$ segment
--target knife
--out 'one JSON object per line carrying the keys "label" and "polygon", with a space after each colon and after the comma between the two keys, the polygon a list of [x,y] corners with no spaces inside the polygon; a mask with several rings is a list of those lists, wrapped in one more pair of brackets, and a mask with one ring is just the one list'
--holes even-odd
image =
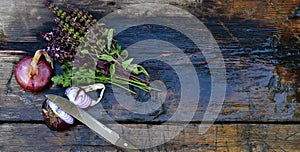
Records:
{"label": "knife", "polygon": [[64,111],[71,115],[80,121],[87,126],[92,130],[113,144],[121,147],[125,147],[129,149],[139,149],[134,146],[128,141],[120,137],[120,135],[115,132],[101,123],[89,114],[71,102],[64,98],[60,96],[50,94],[45,96],[49,99]]}

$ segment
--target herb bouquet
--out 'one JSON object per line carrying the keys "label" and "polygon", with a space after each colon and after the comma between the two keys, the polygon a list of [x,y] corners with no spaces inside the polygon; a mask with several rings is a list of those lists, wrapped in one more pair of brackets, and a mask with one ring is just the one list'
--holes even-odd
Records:
{"label": "herb bouquet", "polygon": [[56,61],[62,63],[63,74],[52,77],[52,81],[64,87],[68,87],[72,85],[72,82],[78,84],[87,84],[92,82],[110,84],[115,85],[134,93],[133,91],[123,86],[126,85],[130,85],[148,92],[152,90],[157,90],[149,85],[149,82],[136,76],[136,75],[143,74],[148,77],[147,71],[141,66],[136,64],[132,64],[133,58],[128,58],[128,52],[122,49],[113,38],[113,29],[106,29],[103,24],[98,23],[87,11],[81,10],[68,4],[66,10],[61,9],[49,2],[45,4],[57,17],[53,20],[58,26],[48,33],[41,33],[42,37],[47,41],[47,53]]}

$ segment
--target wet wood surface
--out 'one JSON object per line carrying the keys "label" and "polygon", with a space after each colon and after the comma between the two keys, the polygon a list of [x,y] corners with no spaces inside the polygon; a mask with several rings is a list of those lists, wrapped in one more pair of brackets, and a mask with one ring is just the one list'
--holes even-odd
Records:
{"label": "wet wood surface", "polygon": [[[198,48],[194,47],[182,37],[170,41],[182,47],[194,65],[200,80],[201,90],[201,98],[195,114],[190,124],[173,139],[165,144],[144,151],[295,151],[299,150],[300,132],[300,95],[299,45],[300,19],[287,19],[299,1],[295,0],[288,1],[278,0],[265,1],[251,0],[246,1],[240,0],[229,1],[225,0],[215,1],[206,1],[202,3],[191,1],[175,1],[162,2],[160,3],[170,3],[182,8],[197,16],[209,29],[218,43],[222,52],[226,66],[227,88],[225,100],[215,124],[203,135],[199,134],[198,130],[209,100],[209,92],[210,74],[205,61]],[[0,0],[0,129],[0,151],[46,151],[117,151],[117,148],[92,132],[87,127],[80,125],[70,131],[61,133],[49,130],[42,121],[41,106],[45,94],[51,93],[62,95],[65,88],[55,85],[41,93],[32,93],[24,91],[17,83],[14,77],[13,70],[17,62],[24,56],[32,55],[35,50],[45,46],[39,32],[49,31],[56,25],[51,21],[54,17],[43,5],[41,0],[8,1]],[[164,107],[149,115],[139,115],[129,112],[117,103],[109,86],[101,103],[104,109],[98,116],[98,119],[113,127],[110,117],[122,124],[130,124],[133,128],[154,126],[166,121],[173,115],[177,105],[179,96],[177,80],[171,68],[160,66],[150,63],[145,66],[150,70],[156,70],[166,78],[173,94],[169,95],[169,102],[174,104],[165,103]],[[117,9],[123,8],[131,3],[143,3],[143,1],[136,2],[116,1],[67,1],[65,2],[89,10],[98,19]],[[116,37],[122,46],[128,46],[140,39],[151,38],[146,33],[165,31],[163,27],[147,26],[140,26],[127,33],[121,34]],[[179,36],[169,31],[168,37]],[[63,1],[54,1],[59,5],[63,5]],[[140,33],[139,37],[134,37],[134,32]],[[184,67],[184,63],[179,59],[179,65]],[[146,49],[154,46],[142,46]],[[170,52],[166,51],[165,55],[169,56]],[[179,58],[175,54],[174,61]],[[142,47],[136,47],[137,51]]]}
{"label": "wet wood surface", "polygon": [[[205,134],[201,135],[198,134],[198,124],[191,124],[187,127],[173,139],[164,144],[145,151],[295,151],[299,150],[299,141],[300,135],[299,130],[299,126],[295,125],[243,124],[213,125]],[[1,143],[6,143],[0,149],[4,151],[18,151],[22,148],[22,151],[116,151],[119,149],[111,145],[105,141],[102,137],[98,137],[87,128],[82,126],[77,127],[71,131],[65,132],[56,132],[50,131],[44,124],[24,124],[2,124],[0,132],[2,136]],[[39,132],[38,137],[36,132]]]}

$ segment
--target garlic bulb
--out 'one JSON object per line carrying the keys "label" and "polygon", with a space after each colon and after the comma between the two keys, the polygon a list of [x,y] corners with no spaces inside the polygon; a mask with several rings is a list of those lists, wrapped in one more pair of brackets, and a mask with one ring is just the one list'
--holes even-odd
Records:
{"label": "garlic bulb", "polygon": [[92,100],[83,89],[76,87],[70,87],[68,88],[67,88],[65,93],[68,97],[71,102],[72,102],[80,108],[86,108],[90,106],[92,102]]}

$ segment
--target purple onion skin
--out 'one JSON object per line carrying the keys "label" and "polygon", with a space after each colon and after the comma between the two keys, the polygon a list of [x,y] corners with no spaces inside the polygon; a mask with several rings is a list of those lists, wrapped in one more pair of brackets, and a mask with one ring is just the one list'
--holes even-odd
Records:
{"label": "purple onion skin", "polygon": [[29,70],[31,66],[31,63],[34,57],[28,56],[19,61],[14,70],[14,72],[16,80],[20,86],[26,90],[33,92],[38,92],[43,90],[49,86],[51,82],[51,78],[53,74],[53,71],[49,63],[44,59],[39,60],[38,64],[38,68],[39,74],[35,76],[29,76]]}
{"label": "purple onion skin", "polygon": [[42,109],[42,113],[44,121],[48,128],[49,128],[54,131],[64,131],[69,130],[77,123],[71,124],[69,124],[67,123],[56,115],[47,103],[47,99],[43,102]]}

